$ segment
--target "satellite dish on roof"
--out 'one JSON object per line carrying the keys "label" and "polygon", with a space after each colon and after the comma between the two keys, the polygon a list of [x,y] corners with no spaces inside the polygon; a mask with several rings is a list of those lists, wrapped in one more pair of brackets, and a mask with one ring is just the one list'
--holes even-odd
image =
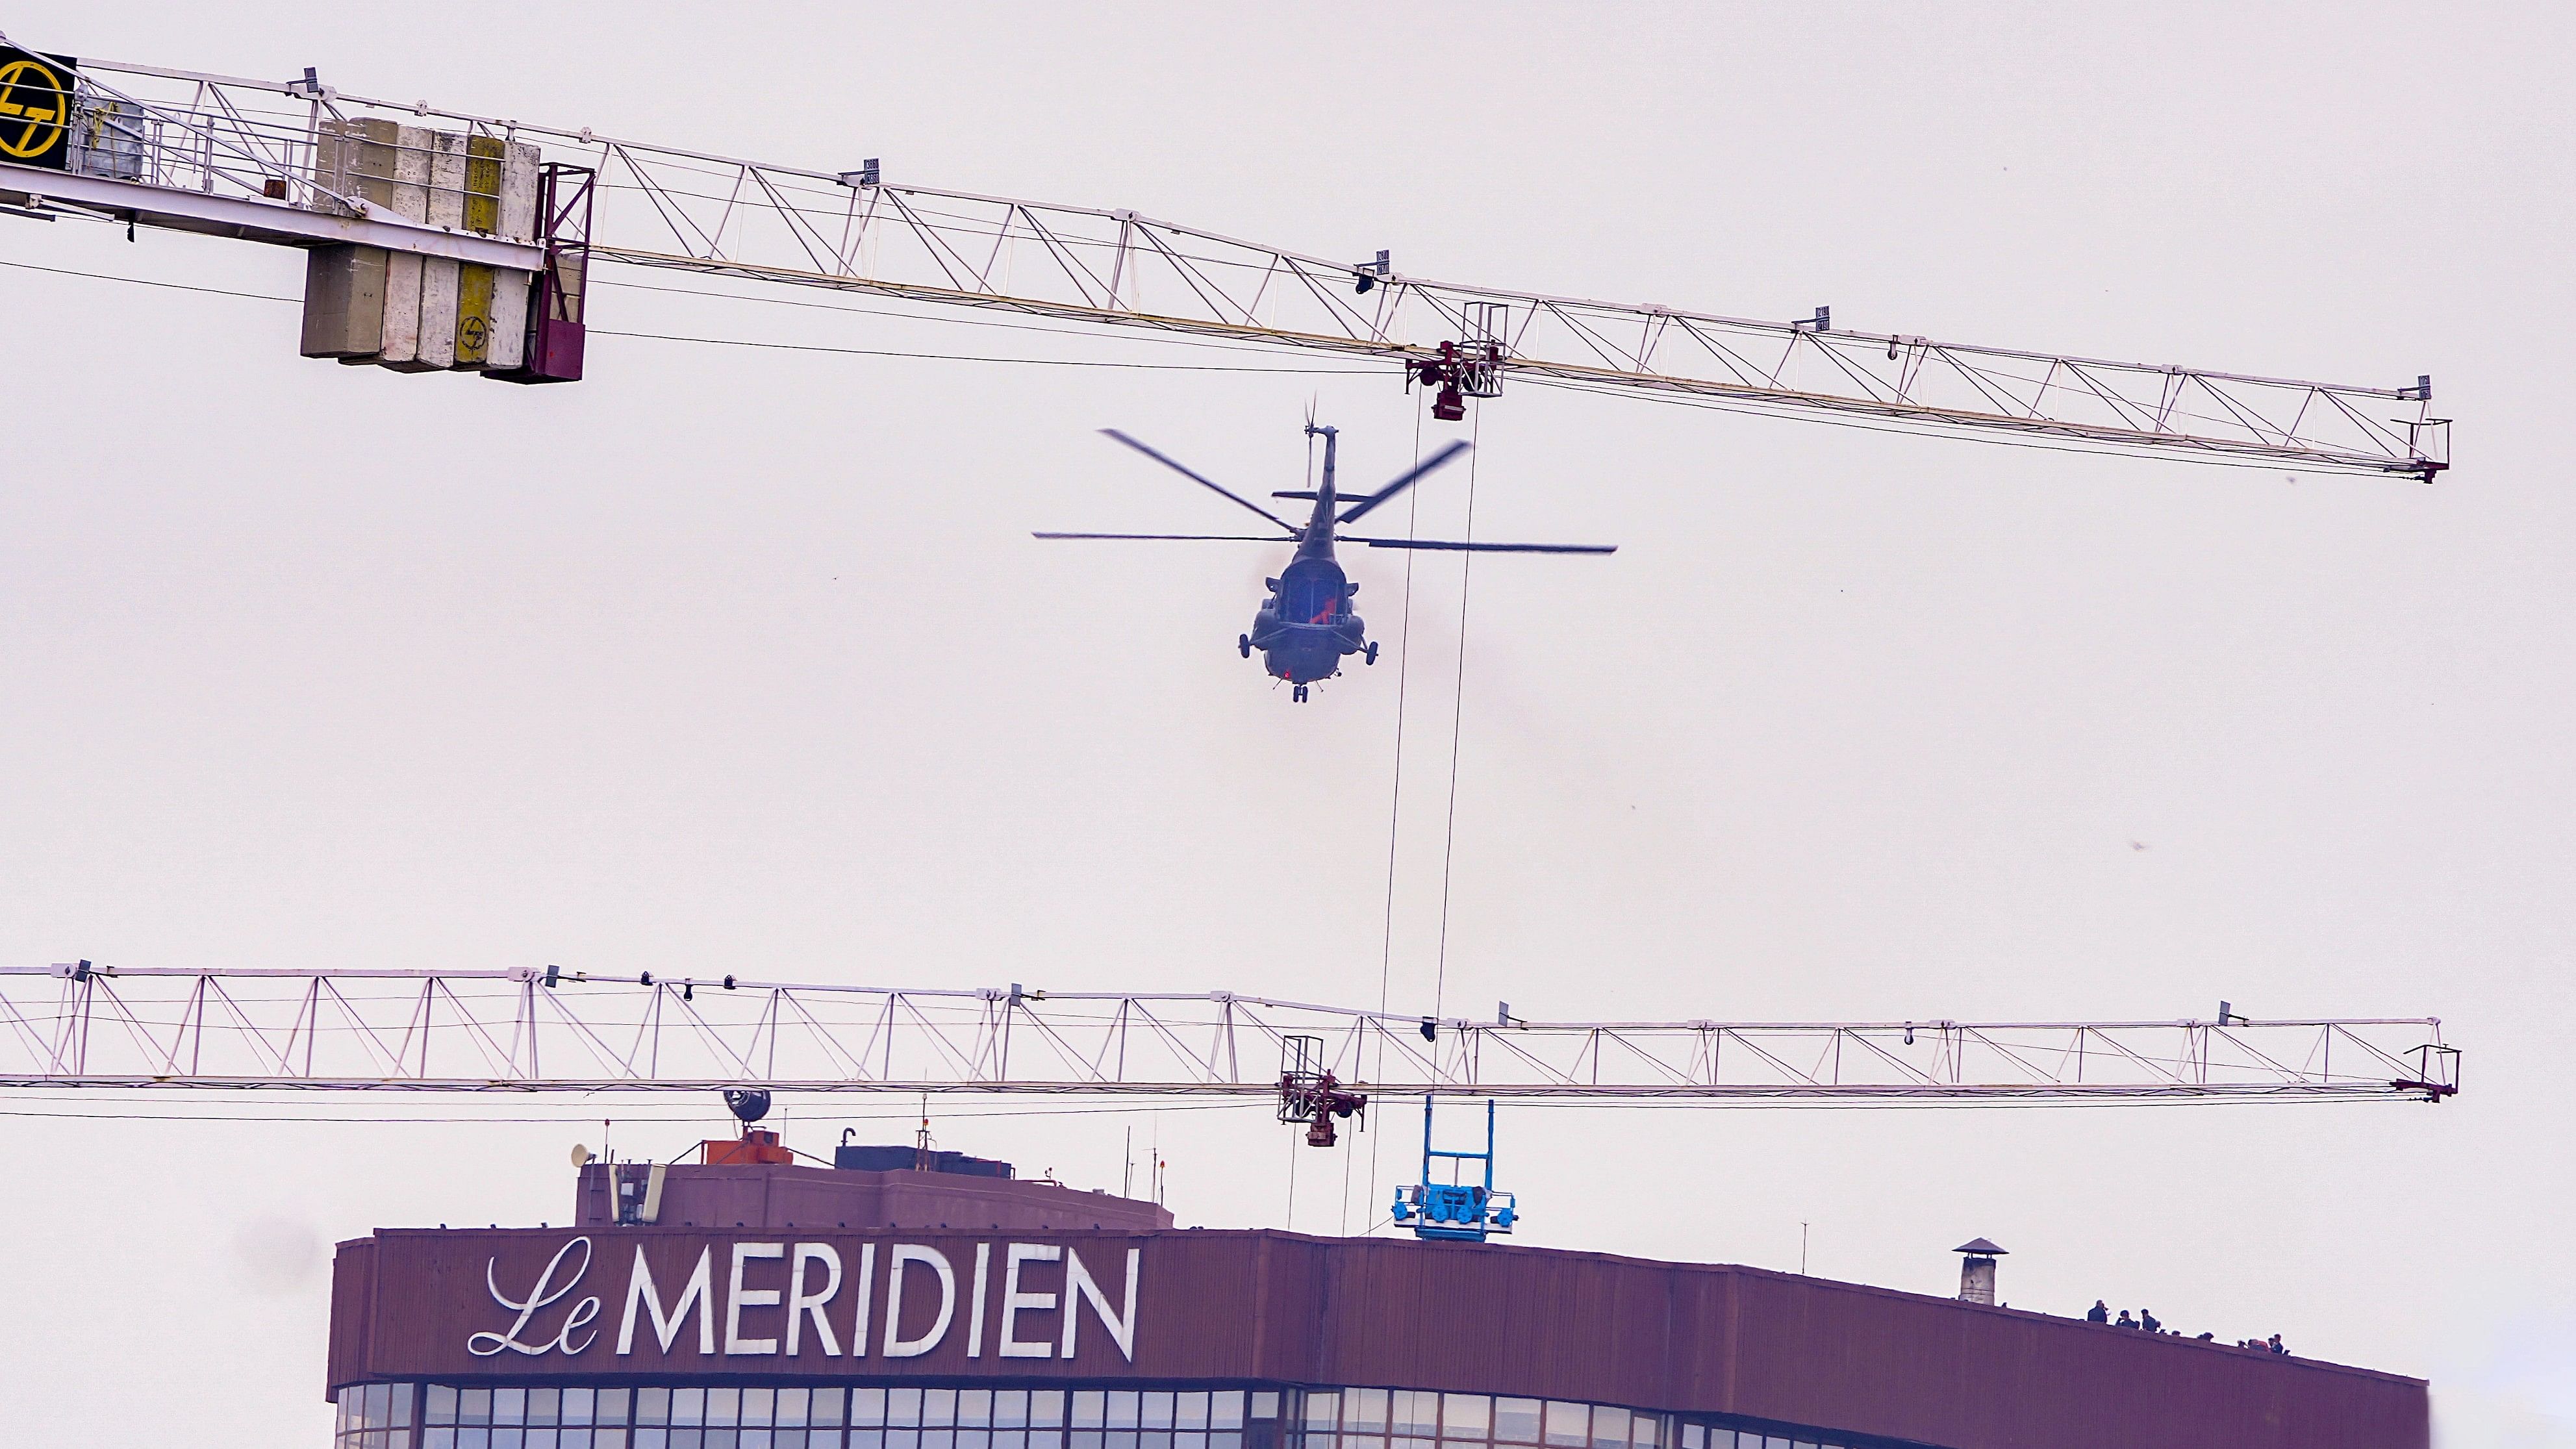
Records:
{"label": "satellite dish on roof", "polygon": [[569,1154],[571,1163],[577,1170],[587,1165],[592,1159],[592,1154],[585,1144],[576,1143]]}

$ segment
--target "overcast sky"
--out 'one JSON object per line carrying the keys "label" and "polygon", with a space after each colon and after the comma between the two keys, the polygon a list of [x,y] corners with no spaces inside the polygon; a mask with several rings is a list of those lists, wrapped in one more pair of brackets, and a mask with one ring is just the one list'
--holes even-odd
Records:
{"label": "overcast sky", "polygon": [[[1966,1237],[2005,1244],[2003,1298],[2072,1315],[2099,1297],[2226,1340],[2278,1331],[2298,1353],[2432,1378],[2446,1444],[2576,1444],[2576,1251],[2569,1247],[2571,702],[2568,22],[2546,7],[1973,6],[1289,6],[376,7],[27,3],[5,21],[20,42],[79,55],[279,77],[826,169],[881,155],[889,180],[1117,207],[1431,277],[1785,318],[1828,303],[1844,327],[2386,386],[2432,373],[2459,465],[2436,486],[2061,455],[1514,388],[1482,412],[1477,531],[1622,544],[1615,558],[1480,562],[1468,621],[1447,970],[1436,986],[1445,773],[1460,622],[1455,562],[1417,568],[1390,988],[1397,1007],[1483,1015],[1866,1019],[2440,1014],[2467,1061],[2452,1104],[1984,1113],[1506,1110],[1501,1147],[1531,1243],[1791,1268],[1847,1279],[1946,1294]],[[834,357],[595,338],[585,384],[532,390],[299,360],[292,306],[0,268],[10,360],[0,546],[0,960],[166,966],[565,966],[906,984],[1218,989],[1367,1005],[1380,989],[1397,660],[1291,703],[1234,652],[1271,554],[1033,543],[1030,528],[1224,529],[1228,509],[1093,434],[1115,424],[1248,489],[1298,486],[1308,401],[1342,427],[1352,482],[1409,462],[1416,406],[1391,376],[1141,373]],[[385,1225],[568,1217],[576,1122],[190,1124],[11,1116],[0,1399],[28,1443],[319,1444],[329,1243]],[[945,1117],[940,1142],[1115,1189],[1124,1130],[1161,1141],[1183,1222],[1288,1222],[1290,1138],[1258,1108],[1046,1119]],[[1144,359],[1159,350],[601,288],[597,326],[919,350]],[[243,243],[0,218],[0,260],[286,295],[302,258]],[[1369,1218],[1366,1159],[1303,1157],[1293,1226],[1331,1232]],[[669,1157],[714,1104],[636,1103],[614,1145]],[[1383,553],[1354,560],[1365,613],[1391,636],[1404,575]],[[873,1104],[788,1102],[790,1139],[815,1151]],[[14,1092],[9,1113],[176,1110]],[[1411,1149],[1401,1114],[1372,1137],[1381,1197]],[[1457,526],[1457,470],[1424,490],[1424,531]],[[620,1110],[540,1103],[446,1115],[582,1118]]]}

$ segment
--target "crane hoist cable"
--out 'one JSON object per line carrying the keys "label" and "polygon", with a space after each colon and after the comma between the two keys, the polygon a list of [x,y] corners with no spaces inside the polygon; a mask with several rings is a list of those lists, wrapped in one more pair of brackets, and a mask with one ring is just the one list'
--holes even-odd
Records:
{"label": "crane hoist cable", "polygon": [[[1451,911],[1457,794],[1463,718],[1464,684],[1474,552],[1462,552],[1458,651],[1456,665],[1443,860],[1440,917],[1433,1012],[1437,1018],[1445,1002],[1445,973]],[[1467,496],[1464,541],[1473,542],[1478,463],[1480,454],[1482,402],[1477,403],[1470,426],[1471,446],[1468,462]]]}
{"label": "crane hoist cable", "polygon": [[[1405,550],[1398,644],[1398,685],[1391,776],[1387,863],[1382,934],[1380,1013],[1385,1013],[1390,1002],[1393,916],[1397,873],[1409,659],[1410,612],[1413,593],[1415,550]],[[1422,460],[1423,415],[1429,394],[1417,393],[1412,463],[1418,469]],[[1409,493],[1405,530],[1408,542],[1418,537],[1419,490]],[[1377,1160],[1375,1138],[1371,1139],[1368,1202],[1375,1203]],[[1384,1045],[1381,1038],[1371,1076],[1383,1062]]]}

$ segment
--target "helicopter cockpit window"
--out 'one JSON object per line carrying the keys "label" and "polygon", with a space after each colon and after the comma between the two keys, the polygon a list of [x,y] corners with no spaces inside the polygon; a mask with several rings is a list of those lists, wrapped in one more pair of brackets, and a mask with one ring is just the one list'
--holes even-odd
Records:
{"label": "helicopter cockpit window", "polygon": [[1283,617],[1289,622],[1303,624],[1328,624],[1347,610],[1344,600],[1343,581],[1333,572],[1319,569],[1311,571],[1294,571],[1282,580]]}

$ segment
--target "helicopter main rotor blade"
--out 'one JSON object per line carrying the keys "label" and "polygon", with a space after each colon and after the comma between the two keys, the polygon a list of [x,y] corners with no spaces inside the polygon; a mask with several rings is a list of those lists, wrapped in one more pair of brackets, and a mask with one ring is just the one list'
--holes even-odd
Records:
{"label": "helicopter main rotor blade", "polygon": [[1478,552],[1605,555],[1616,552],[1616,545],[1564,545],[1423,540],[1340,536],[1337,541],[1363,544],[1375,548]]}
{"label": "helicopter main rotor blade", "polygon": [[1446,464],[1471,446],[1466,441],[1454,441],[1341,514],[1336,523],[1345,524],[1354,521],[1403,492],[1429,473]]}
{"label": "helicopter main rotor blade", "polygon": [[1180,541],[1235,541],[1269,543],[1278,543],[1282,540],[1266,536],[1170,535],[1114,533],[1034,532],[1031,537],[1044,540]]}
{"label": "helicopter main rotor blade", "polygon": [[1103,434],[1161,463],[1274,524],[1292,537],[1300,534],[1298,528],[1255,503],[1229,490],[1142,442],[1116,429],[1101,429]]}

